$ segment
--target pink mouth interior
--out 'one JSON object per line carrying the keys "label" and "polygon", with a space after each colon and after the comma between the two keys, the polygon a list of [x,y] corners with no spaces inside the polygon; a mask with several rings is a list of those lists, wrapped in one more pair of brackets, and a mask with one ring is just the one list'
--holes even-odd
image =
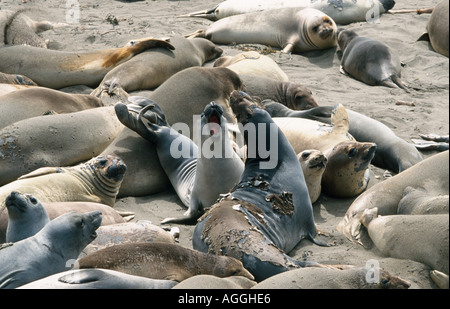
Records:
{"label": "pink mouth interior", "polygon": [[[209,123],[215,123],[219,125],[220,125],[220,121],[219,117],[215,114],[213,114],[209,119]],[[216,126],[215,126],[211,128],[211,135],[213,135],[217,133]]]}

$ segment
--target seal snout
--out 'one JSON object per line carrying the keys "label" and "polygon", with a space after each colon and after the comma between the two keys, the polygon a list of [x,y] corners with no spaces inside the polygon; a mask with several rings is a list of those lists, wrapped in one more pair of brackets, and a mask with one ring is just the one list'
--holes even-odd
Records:
{"label": "seal snout", "polygon": [[121,179],[124,175],[126,171],[127,168],[125,164],[122,160],[118,159],[114,159],[112,163],[107,169],[107,174],[109,178],[112,178],[117,180]]}
{"label": "seal snout", "polygon": [[[208,124],[212,124],[214,125],[210,125],[210,135],[213,135],[219,132],[219,128],[222,124],[221,118],[223,114],[223,108],[215,102],[212,102],[206,106],[204,111],[202,115],[205,119]],[[216,126],[218,125],[219,127]]]}
{"label": "seal snout", "polygon": [[26,207],[27,203],[25,196],[20,193],[16,191],[12,191],[7,197],[5,203],[5,204],[9,211],[10,211],[12,205],[13,206],[18,210],[21,212],[25,212]]}
{"label": "seal snout", "polygon": [[234,114],[235,114],[239,122],[240,121],[243,125],[247,122],[247,118],[253,115],[253,111],[251,110],[250,106],[254,105],[252,99],[247,93],[240,91],[235,90],[231,93],[230,100],[230,105]]}

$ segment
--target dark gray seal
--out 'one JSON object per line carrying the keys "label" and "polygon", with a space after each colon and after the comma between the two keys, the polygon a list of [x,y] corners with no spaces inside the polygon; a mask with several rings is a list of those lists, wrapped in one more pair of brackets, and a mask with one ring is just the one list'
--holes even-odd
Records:
{"label": "dark gray seal", "polygon": [[34,196],[27,194],[22,194],[16,191],[12,191],[6,199],[5,204],[8,211],[8,224],[6,232],[6,242],[16,242],[27,238],[33,236],[43,228],[50,220],[47,212],[45,208]]}
{"label": "dark gray seal", "polygon": [[349,30],[340,30],[337,36],[338,40],[338,44],[342,52],[341,65],[341,72],[367,84],[373,86],[377,85],[395,88],[400,88],[409,91],[400,79],[401,75],[401,64],[396,54],[393,53],[387,45],[379,41],[364,37],[358,36],[355,31]]}
{"label": "dark gray seal", "polygon": [[[193,245],[194,249],[219,255],[231,256],[241,260],[245,268],[253,274],[256,280],[260,281],[275,274],[295,268],[319,264],[312,262],[295,260],[287,255],[301,240],[306,238],[315,242],[316,229],[314,223],[312,207],[303,173],[295,152],[287,139],[266,111],[257,106],[250,96],[245,93],[236,91],[231,94],[230,104],[239,122],[247,128],[243,133],[246,145],[254,145],[247,148],[247,158],[245,164],[245,169],[240,181],[231,193],[212,206],[199,220],[193,235]],[[263,150],[270,142],[270,153],[263,154]]]}
{"label": "dark gray seal", "polygon": [[0,250],[0,288],[6,288],[11,289],[48,276],[64,271],[73,264],[83,248],[93,240],[96,236],[95,230],[101,225],[101,212],[96,211],[91,213],[83,214],[72,212],[61,216],[49,222],[42,230],[32,237],[4,246]]}
{"label": "dark gray seal", "polygon": [[[423,157],[414,145],[397,136],[389,127],[374,119],[346,108],[349,122],[349,132],[357,141],[366,142],[374,142],[377,146],[377,150],[371,163],[381,168],[388,169],[396,173],[403,171],[423,160]],[[305,111],[294,111],[279,103],[271,101],[264,101],[260,103],[272,117],[294,117],[310,119],[330,124],[333,107],[329,106],[321,106]]]}

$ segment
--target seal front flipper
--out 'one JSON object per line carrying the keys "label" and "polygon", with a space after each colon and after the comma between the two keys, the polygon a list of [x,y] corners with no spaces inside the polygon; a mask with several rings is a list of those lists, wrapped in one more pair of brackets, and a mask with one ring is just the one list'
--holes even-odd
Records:
{"label": "seal front flipper", "polygon": [[58,167],[44,167],[36,170],[27,174],[23,175],[22,176],[18,178],[18,180],[27,178],[31,178],[45,175],[64,172],[62,168]]}
{"label": "seal front flipper", "polygon": [[94,282],[101,280],[101,279],[95,271],[89,270],[85,270],[81,269],[76,272],[73,272],[65,275],[59,278],[58,279],[59,282],[70,284],[82,284]]}
{"label": "seal front flipper", "polygon": [[190,200],[189,209],[185,212],[183,217],[175,218],[166,218],[160,222],[162,224],[175,223],[191,225],[195,225],[196,224],[198,219],[205,213],[204,208],[200,201],[193,195]]}

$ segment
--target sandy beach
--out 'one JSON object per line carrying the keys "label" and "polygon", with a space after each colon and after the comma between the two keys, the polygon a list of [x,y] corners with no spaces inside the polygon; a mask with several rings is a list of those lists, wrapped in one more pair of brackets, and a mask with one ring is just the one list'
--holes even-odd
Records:
{"label": "sandy beach", "polygon": [[[291,81],[299,82],[309,88],[320,105],[342,104],[347,108],[373,118],[385,124],[406,141],[419,137],[419,133],[449,135],[449,59],[433,51],[428,42],[416,41],[425,31],[429,14],[382,14],[379,23],[371,24],[364,22],[352,23],[341,28],[354,30],[360,35],[383,41],[395,51],[403,64],[402,81],[412,89],[409,93],[402,90],[368,85],[339,73],[340,61],[337,48],[291,55],[282,54],[278,51],[269,55],[288,76]],[[26,14],[36,20],[43,19],[70,25],[45,32],[41,35],[49,40],[51,48],[70,51],[82,51],[122,46],[130,40],[146,37],[167,37],[192,33],[211,24],[209,20],[182,17],[178,15],[214,7],[219,0],[196,0],[170,1],[162,0],[133,2],[105,0],[80,0],[79,20],[68,19],[70,8],[66,9],[67,0],[29,0],[24,2],[17,0],[0,0],[0,10],[30,9]],[[368,250],[350,241],[335,229],[354,199],[337,199],[322,194],[318,201],[313,204],[314,216],[317,227],[329,236],[319,235],[318,240],[332,245],[329,247],[320,247],[307,240],[300,242],[289,255],[300,260],[304,259],[325,264],[347,264],[364,267],[368,260],[377,260],[383,269],[410,282],[411,288],[424,289],[438,288],[429,277],[430,269],[427,265],[413,261],[385,257],[375,248]],[[145,219],[157,224],[164,218],[182,216],[186,209],[172,189],[150,196],[124,197],[117,200],[115,208],[120,211],[131,211],[135,213],[135,220]],[[439,0],[397,0],[394,9],[413,9],[433,7]],[[179,244],[192,248],[192,233],[195,226],[177,225],[180,229]],[[370,165],[371,175],[369,187],[385,180],[385,170]],[[240,52],[240,46],[220,46],[224,51],[223,55],[234,55]],[[434,155],[437,151],[422,151],[424,158]],[[211,61],[204,66],[213,66]]]}

